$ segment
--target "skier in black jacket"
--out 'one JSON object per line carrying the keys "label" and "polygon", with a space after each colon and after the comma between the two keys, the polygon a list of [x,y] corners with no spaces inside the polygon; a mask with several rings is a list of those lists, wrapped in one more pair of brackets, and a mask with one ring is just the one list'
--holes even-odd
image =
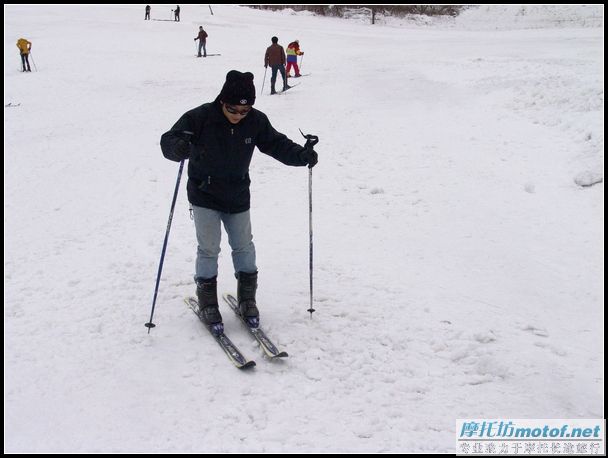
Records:
{"label": "skier in black jacket", "polygon": [[254,328],[259,322],[259,313],[255,297],[258,273],[255,258],[255,249],[252,238],[250,216],[250,180],[248,172],[254,147],[287,165],[313,167],[318,161],[317,153],[311,148],[306,148],[295,143],[272,127],[266,115],[252,107],[255,101],[255,90],[252,73],[233,70],[227,73],[225,84],[214,102],[204,104],[185,113],[170,130],[161,136],[161,149],[166,158],[175,161],[189,159],[187,188],[189,201],[192,205],[198,243],[195,279],[199,304],[205,322],[210,325],[217,325],[223,322],[218,308],[217,290],[218,256],[220,251],[221,225],[223,221],[232,251],[233,264],[238,282],[237,293],[240,313]]}

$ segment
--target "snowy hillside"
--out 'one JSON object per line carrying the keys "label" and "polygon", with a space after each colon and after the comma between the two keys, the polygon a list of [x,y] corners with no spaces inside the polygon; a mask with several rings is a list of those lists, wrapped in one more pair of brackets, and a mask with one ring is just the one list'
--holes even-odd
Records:
{"label": "snowy hillside", "polygon": [[[493,4],[489,5],[465,5],[456,16],[410,14],[403,16],[386,15],[380,12],[375,16],[376,23],[385,26],[403,27],[426,26],[437,28],[451,28],[463,30],[504,30],[591,27],[603,27],[603,5],[551,4],[530,5],[526,4]],[[356,20],[366,25],[370,22],[370,11],[366,8],[357,8],[347,15],[350,20]]]}
{"label": "snowy hillside", "polygon": [[[457,418],[603,418],[604,106],[603,27],[509,28],[513,18],[504,15],[504,28],[373,26],[355,21],[223,6],[182,6],[181,22],[167,21],[175,5],[152,5],[152,21],[144,21],[144,6],[29,6],[5,5],[4,66],[4,258],[5,452],[198,452],[345,452],[454,452]],[[192,294],[196,242],[182,178],[151,334],[146,329],[178,165],[163,158],[158,139],[185,111],[216,98],[228,70],[253,71],[259,95],[264,79],[263,54],[274,34],[283,46],[298,38],[304,54],[302,83],[282,96],[269,96],[269,74],[254,106],[267,114],[276,129],[301,142],[300,130],[320,136],[319,161],[313,173],[316,314],[308,315],[308,174],[305,168],[288,167],[256,151],[251,167],[252,221],[260,271],[258,297],[263,327],[290,358],[269,362],[222,303],[227,334],[258,366],[247,373],[234,368],[182,300]],[[230,252],[224,236],[220,261],[219,290],[235,292]],[[21,36],[31,41],[35,68],[22,74],[16,42]],[[208,31],[207,51],[222,56],[195,59],[198,25]]]}
{"label": "snowy hillside", "polygon": [[456,17],[454,22],[457,26],[478,29],[524,29],[547,28],[580,27],[603,27],[603,6],[599,5],[558,4],[548,5],[502,4],[504,5],[481,5],[468,8]]}

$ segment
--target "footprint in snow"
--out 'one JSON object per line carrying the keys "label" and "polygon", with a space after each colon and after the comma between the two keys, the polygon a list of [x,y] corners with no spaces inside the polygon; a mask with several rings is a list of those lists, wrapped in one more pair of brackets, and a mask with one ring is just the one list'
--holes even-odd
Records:
{"label": "footprint in snow", "polygon": [[522,328],[523,332],[524,331],[530,332],[537,336],[542,337],[548,337],[549,335],[546,329],[538,328],[532,325],[528,325]]}

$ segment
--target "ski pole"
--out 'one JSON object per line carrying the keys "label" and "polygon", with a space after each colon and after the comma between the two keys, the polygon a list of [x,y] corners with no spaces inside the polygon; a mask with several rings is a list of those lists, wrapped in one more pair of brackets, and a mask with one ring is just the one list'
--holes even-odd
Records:
{"label": "ski pole", "polygon": [[[307,310],[310,314],[312,320],[312,314],[315,310],[313,307],[313,241],[312,218],[312,166],[309,164],[309,178],[308,182],[309,184],[308,188],[309,194],[309,277],[310,299],[310,308]],[[305,147],[311,149],[317,144],[319,140],[318,136],[310,135],[306,135],[300,130],[303,136],[307,139]]]}
{"label": "ski pole", "polygon": [[313,307],[313,241],[312,218],[312,167],[309,167],[309,187],[308,185],[309,193],[309,277],[310,299],[310,308],[307,310],[310,314],[312,320],[312,314],[315,310]]}
{"label": "ski pole", "polygon": [[151,328],[155,327],[155,325],[152,321],[154,313],[157,297],[164,259],[170,231],[174,210],[179,188],[179,184],[181,177],[185,160],[181,160],[179,169],[169,217],[164,240],[160,259],[155,288],[151,312],[150,321],[144,325],[148,328],[148,335]]}
{"label": "ski pole", "polygon": [[32,60],[32,63],[34,66],[36,73],[37,71],[37,67],[33,58],[33,56],[30,50],[29,55],[29,56]]}
{"label": "ski pole", "polygon": [[300,69],[300,74],[302,73],[303,61],[304,57],[303,53],[300,61],[299,71]]}
{"label": "ski pole", "polygon": [[[172,201],[169,217],[164,240],[160,259],[155,288],[151,312],[150,321],[144,325],[148,328],[148,335],[151,328],[155,327],[155,325],[152,321],[154,313],[157,297],[164,259],[166,251],[173,215],[177,197],[178,196],[179,186],[184,165],[184,159],[180,163],[176,184]],[[189,132],[184,132],[188,134],[193,134]]]}
{"label": "ski pole", "polygon": [[261,90],[260,95],[263,94],[263,89],[265,82],[265,80],[267,72],[267,66],[265,66],[265,71],[263,80],[263,84]]}

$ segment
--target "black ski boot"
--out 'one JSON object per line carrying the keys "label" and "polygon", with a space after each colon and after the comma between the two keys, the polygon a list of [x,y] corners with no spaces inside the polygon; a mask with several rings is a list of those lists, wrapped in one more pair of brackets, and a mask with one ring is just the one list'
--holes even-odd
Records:
{"label": "black ski boot", "polygon": [[242,316],[250,327],[255,328],[259,327],[259,311],[256,304],[256,300],[255,296],[257,287],[257,282],[258,272],[253,273],[238,272],[238,286],[237,291],[239,311]]}
{"label": "black ski boot", "polygon": [[202,321],[209,326],[214,334],[221,334],[223,330],[222,318],[219,309],[217,294],[217,276],[209,279],[198,278],[196,279],[197,291],[197,296],[199,304],[199,311]]}

